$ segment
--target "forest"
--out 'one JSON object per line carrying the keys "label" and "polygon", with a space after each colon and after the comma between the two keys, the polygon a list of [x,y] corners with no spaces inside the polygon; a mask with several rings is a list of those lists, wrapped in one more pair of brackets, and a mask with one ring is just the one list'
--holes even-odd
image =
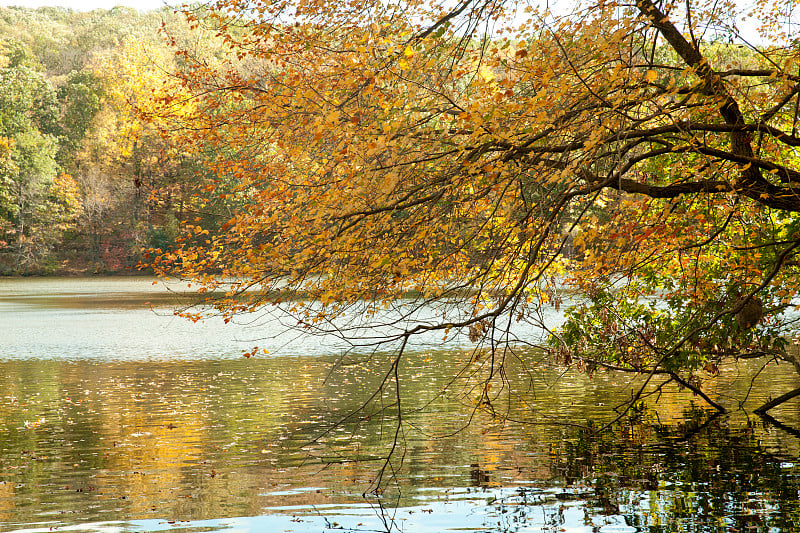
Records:
{"label": "forest", "polygon": [[143,248],[171,246],[178,234],[178,220],[185,216],[186,200],[191,193],[198,159],[181,151],[136,111],[157,95],[175,67],[175,58],[166,37],[190,39],[187,22],[168,8],[143,14],[131,8],[78,12],[62,8],[37,8],[1,7],[0,12],[0,220],[0,275],[135,273]]}

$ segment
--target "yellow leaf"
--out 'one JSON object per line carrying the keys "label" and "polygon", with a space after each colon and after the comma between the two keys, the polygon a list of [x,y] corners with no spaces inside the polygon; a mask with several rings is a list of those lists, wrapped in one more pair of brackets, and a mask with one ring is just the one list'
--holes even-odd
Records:
{"label": "yellow leaf", "polygon": [[410,58],[413,57],[414,53],[410,46],[406,46],[405,50],[404,51],[404,55],[406,58]]}
{"label": "yellow leaf", "polygon": [[651,69],[646,72],[645,76],[646,82],[650,83],[655,81],[658,75],[656,71]]}

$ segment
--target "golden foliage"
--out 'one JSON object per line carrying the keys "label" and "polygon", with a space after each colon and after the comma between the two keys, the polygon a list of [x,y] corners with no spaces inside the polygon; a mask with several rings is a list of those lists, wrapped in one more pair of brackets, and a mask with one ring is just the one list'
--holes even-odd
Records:
{"label": "golden foliage", "polygon": [[[222,0],[187,15],[190,25],[212,33],[224,45],[211,61],[182,48],[177,51],[178,71],[151,113],[191,152],[212,153],[200,205],[225,204],[220,224],[188,223],[181,249],[155,258],[156,270],[193,279],[207,291],[225,288],[228,297],[214,304],[228,316],[301,295],[318,305],[295,300],[287,306],[305,328],[349,334],[333,323],[354,305],[368,321],[402,297],[437,309],[436,319],[402,311],[388,340],[405,341],[416,332],[463,330],[473,339],[513,340],[507,323],[526,319],[538,324],[541,306],[560,303],[556,288],[564,284],[586,295],[582,318],[613,287],[614,300],[603,300],[603,315],[582,324],[583,333],[550,337],[557,346],[566,340],[569,359],[591,355],[630,368],[697,368],[708,355],[768,348],[749,337],[705,349],[697,335],[727,336],[746,298],[761,293],[770,340],[786,333],[779,316],[799,285],[792,259],[800,242],[795,214],[800,210],[797,124],[799,83],[797,47],[783,40],[748,48],[733,29],[723,35],[738,44],[698,40],[705,28],[724,26],[733,6],[694,1],[667,13],[650,0],[630,6],[591,1],[563,17],[487,1],[458,3],[455,7],[414,1],[397,4],[366,0],[342,3],[321,1],[245,2]],[[758,11],[766,21],[784,16],[785,3],[765,1]],[[647,311],[636,302],[657,295],[670,309]]]}

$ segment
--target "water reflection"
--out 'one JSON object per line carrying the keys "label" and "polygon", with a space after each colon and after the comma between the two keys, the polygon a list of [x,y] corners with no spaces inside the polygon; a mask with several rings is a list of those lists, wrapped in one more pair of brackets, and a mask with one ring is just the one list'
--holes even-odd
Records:
{"label": "water reflection", "polygon": [[[334,428],[330,425],[362,407],[385,371],[378,353],[329,373],[336,356],[309,350],[302,355],[243,360],[230,340],[242,331],[217,335],[136,306],[119,306],[107,317],[116,327],[96,318],[103,308],[0,301],[0,306],[16,306],[0,316],[7,358],[0,360],[0,531],[268,531],[381,530],[393,523],[407,531],[791,531],[799,515],[800,441],[790,433],[734,409],[741,398],[756,406],[774,390],[783,391],[797,386],[789,369],[767,368],[748,397],[749,371],[729,367],[709,385],[734,414],[717,418],[676,388],[666,389],[657,407],[648,405],[610,432],[596,436],[577,427],[540,422],[555,421],[582,424],[610,415],[629,392],[618,376],[566,374],[556,367],[531,374],[522,372],[535,353],[524,354],[506,369],[513,379],[497,400],[498,418],[476,409],[475,396],[465,382],[452,382],[452,370],[473,356],[458,350],[413,351],[402,367],[404,431],[401,435],[403,465],[396,479],[390,478],[380,499],[363,499],[360,494],[373,480],[394,437],[394,389],[366,404],[368,414]],[[192,347],[205,346],[202,357],[169,357],[174,329],[184,327]],[[31,321],[40,343],[50,342],[43,357],[29,354],[33,340],[9,335],[6,329]],[[116,357],[106,335],[123,345],[144,329],[148,339],[123,357]],[[796,424],[799,401],[793,401],[772,413],[785,425]],[[63,338],[52,313],[78,330]],[[512,394],[515,408],[508,411],[500,399]],[[165,329],[160,337],[149,328],[147,319]],[[59,348],[75,355],[58,356]]]}

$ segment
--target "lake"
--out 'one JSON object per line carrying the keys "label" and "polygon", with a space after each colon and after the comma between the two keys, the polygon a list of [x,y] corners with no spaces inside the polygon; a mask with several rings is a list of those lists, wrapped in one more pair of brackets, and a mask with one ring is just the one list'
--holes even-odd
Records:
{"label": "lake", "polygon": [[[377,494],[361,494],[370,490],[395,439],[397,409],[393,387],[370,399],[391,359],[391,353],[355,352],[343,359],[334,339],[311,338],[285,331],[278,320],[255,319],[226,325],[220,318],[195,323],[173,316],[172,309],[187,303],[179,286],[165,287],[148,278],[32,279],[0,279],[0,531],[28,532],[259,531],[382,531],[390,527],[409,532],[475,531],[479,532],[794,531],[800,517],[800,402],[791,401],[770,412],[779,423],[768,423],[748,413],[761,402],[798,386],[798,378],[788,366],[768,365],[752,383],[753,364],[727,368],[706,383],[715,398],[733,411],[721,418],[686,393],[670,387],[610,431],[596,436],[578,426],[612,419],[615,407],[631,395],[627,378],[601,372],[590,376],[548,365],[540,353],[521,350],[507,361],[508,387],[499,393],[494,413],[476,409],[480,369],[455,375],[474,355],[462,341],[445,344],[433,338],[413,347],[400,366],[403,425],[394,459]],[[241,353],[257,343],[271,353],[245,360]],[[364,404],[367,416],[347,417]]]}

